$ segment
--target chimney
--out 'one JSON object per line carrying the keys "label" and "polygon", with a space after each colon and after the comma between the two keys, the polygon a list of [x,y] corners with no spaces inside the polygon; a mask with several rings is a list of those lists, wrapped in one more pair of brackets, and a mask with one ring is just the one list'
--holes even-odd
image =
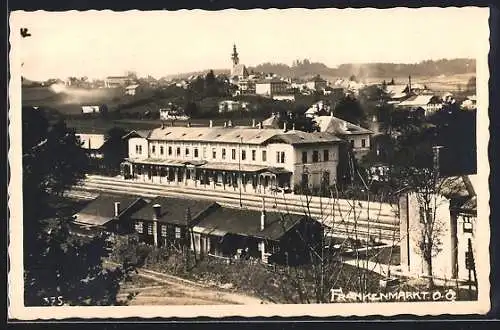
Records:
{"label": "chimney", "polygon": [[261,231],[264,230],[265,226],[266,215],[265,212],[265,200],[263,196],[262,201],[262,207],[260,221],[260,229]]}
{"label": "chimney", "polygon": [[255,127],[256,126],[256,122],[255,119],[252,119],[252,127]]}
{"label": "chimney", "polygon": [[408,87],[408,91],[410,94],[412,90],[411,85],[411,75],[409,75],[409,82]]}
{"label": "chimney", "polygon": [[210,120],[209,123],[209,127],[212,128],[213,126],[213,120]]}
{"label": "chimney", "polygon": [[154,210],[153,216],[153,220],[156,221],[161,217],[161,205],[159,204],[154,204],[153,207],[153,212]]}
{"label": "chimney", "polygon": [[114,202],[114,216],[117,217],[119,216],[120,212],[120,202]]}

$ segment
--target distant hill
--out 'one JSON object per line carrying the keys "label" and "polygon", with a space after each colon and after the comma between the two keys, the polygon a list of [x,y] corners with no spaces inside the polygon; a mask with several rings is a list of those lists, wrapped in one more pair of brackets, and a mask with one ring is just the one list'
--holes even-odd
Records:
{"label": "distant hill", "polygon": [[[473,59],[452,59],[428,60],[413,64],[403,63],[380,63],[342,64],[334,68],[329,67],[322,63],[305,60],[296,60],[291,66],[283,63],[265,63],[252,67],[248,67],[249,72],[255,72],[274,73],[278,75],[293,78],[306,79],[318,74],[325,77],[348,77],[355,75],[358,79],[377,78],[391,79],[393,77],[405,77],[409,75],[417,77],[424,77],[445,75],[468,74],[474,74],[476,70],[476,61]],[[194,72],[182,73],[166,76],[170,79],[177,78],[186,78],[193,75],[205,75],[209,70]],[[213,71],[216,74],[228,74],[230,69],[218,69]]]}
{"label": "distant hill", "polygon": [[317,74],[328,77],[349,77],[353,75],[360,79],[372,78],[376,77],[381,78],[402,77],[410,75],[417,77],[420,76],[434,76],[464,74],[474,74],[476,70],[476,61],[473,59],[443,59],[441,60],[428,60],[414,64],[392,63],[373,63],[351,64],[342,64],[335,68],[331,68],[322,63],[312,62],[308,60],[299,61],[295,61],[292,66],[280,63],[265,63],[248,69],[257,72],[271,72],[283,76],[299,78],[307,78]]}
{"label": "distant hill", "polygon": [[[164,78],[168,80],[173,79],[182,79],[187,78],[191,76],[196,76],[201,75],[203,76],[207,74],[210,70],[211,69],[207,69],[207,70],[182,73],[174,74],[167,75],[162,78]],[[215,75],[223,74],[227,75],[231,72],[230,71],[229,69],[213,69]]]}

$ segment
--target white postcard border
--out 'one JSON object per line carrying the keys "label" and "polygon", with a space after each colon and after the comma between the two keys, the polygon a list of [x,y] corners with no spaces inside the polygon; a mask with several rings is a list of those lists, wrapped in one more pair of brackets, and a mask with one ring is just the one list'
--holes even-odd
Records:
{"label": "white postcard border", "polygon": [[[488,101],[488,83],[489,77],[488,62],[489,42],[488,9],[484,8],[479,17],[474,17],[482,26],[483,35],[477,37],[482,39],[482,47],[477,54],[477,85],[478,95],[477,129],[478,181],[482,190],[477,192],[478,210],[477,241],[484,243],[477,245],[477,260],[479,292],[477,301],[443,302],[421,302],[353,303],[318,304],[256,305],[156,306],[70,307],[25,307],[23,302],[24,290],[23,274],[22,183],[21,93],[21,81],[20,76],[21,60],[19,47],[20,37],[19,32],[20,22],[16,19],[21,12],[11,13],[10,22],[11,33],[9,39],[11,47],[9,56],[11,77],[9,83],[9,136],[10,144],[8,153],[10,170],[9,195],[8,205],[10,214],[8,225],[9,232],[8,289],[9,318],[21,320],[38,320],[76,318],[101,318],[118,319],[128,317],[152,318],[157,317],[173,318],[200,317],[213,317],[217,318],[233,316],[256,317],[280,316],[284,317],[307,316],[319,317],[338,316],[359,316],[378,315],[389,316],[401,314],[409,314],[418,316],[448,314],[460,315],[462,314],[487,313],[490,307],[490,288],[489,277],[490,273],[489,244],[490,239],[489,220],[489,187],[488,180],[489,172],[488,149],[489,134]],[[123,13],[141,15],[137,10]],[[394,13],[408,8],[393,8]]]}

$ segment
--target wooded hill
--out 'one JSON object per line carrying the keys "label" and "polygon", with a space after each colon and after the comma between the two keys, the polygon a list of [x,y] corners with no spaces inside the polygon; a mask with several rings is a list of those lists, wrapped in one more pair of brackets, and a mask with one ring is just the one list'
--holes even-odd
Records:
{"label": "wooded hill", "polygon": [[[464,74],[470,73],[474,74],[476,70],[476,61],[473,59],[452,59],[428,60],[413,64],[403,63],[380,63],[342,64],[334,68],[329,67],[323,63],[313,62],[307,59],[302,60],[296,60],[291,66],[283,63],[265,63],[252,67],[248,67],[249,72],[255,72],[274,73],[281,76],[305,79],[318,74],[325,77],[349,77],[353,75],[360,79],[373,78],[382,78],[403,77],[410,75],[417,77],[422,76],[432,76]],[[173,75],[169,75],[168,78],[185,78],[194,75],[205,75],[209,70],[196,72],[184,73]],[[219,69],[213,70],[215,74],[228,74],[230,69]]]}

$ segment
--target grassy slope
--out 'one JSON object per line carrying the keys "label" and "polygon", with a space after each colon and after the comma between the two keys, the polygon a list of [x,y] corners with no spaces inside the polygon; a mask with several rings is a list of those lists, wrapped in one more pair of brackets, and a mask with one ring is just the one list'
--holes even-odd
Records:
{"label": "grassy slope", "polygon": [[[81,105],[98,105],[107,104],[111,112],[120,106],[121,113],[143,113],[147,111],[156,111],[167,104],[171,98],[155,96],[154,91],[147,90],[135,96],[124,95],[124,90],[119,88],[113,89],[86,89],[70,88],[66,92],[57,94],[47,87],[22,88],[23,105],[34,106],[42,106],[56,110],[63,115],[70,115],[81,114]],[[67,118],[68,126],[76,128],[81,131],[104,132],[115,125],[129,130],[136,129],[148,129],[160,126],[160,121],[153,120],[126,119],[105,121],[100,118]],[[471,74],[433,77],[414,77],[412,82],[425,84],[430,88],[440,92],[446,90],[456,90],[459,85],[464,89]],[[208,126],[208,119],[191,120],[193,126],[201,125]],[[232,121],[236,125],[249,125],[249,119],[237,119]],[[373,83],[384,80],[389,81],[391,77],[382,77],[366,80]],[[394,77],[397,83],[405,83],[408,77]],[[175,122],[175,125],[186,125],[185,121]],[[214,104],[208,105],[203,102],[200,107],[214,106]],[[219,125],[225,120],[214,121]],[[335,80],[334,76],[328,79]],[[264,118],[256,118],[257,121]]]}

